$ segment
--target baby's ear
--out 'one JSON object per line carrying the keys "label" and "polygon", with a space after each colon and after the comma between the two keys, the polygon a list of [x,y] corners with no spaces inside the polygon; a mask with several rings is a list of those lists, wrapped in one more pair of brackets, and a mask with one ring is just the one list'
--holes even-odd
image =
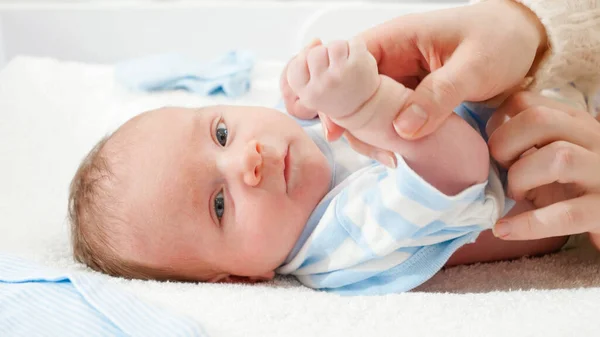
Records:
{"label": "baby's ear", "polygon": [[273,279],[275,275],[276,274],[272,271],[270,271],[262,275],[251,277],[249,277],[250,280],[255,282],[264,281],[268,281]]}
{"label": "baby's ear", "polygon": [[222,274],[213,278],[208,281],[214,283],[243,283],[250,284],[273,279],[275,274],[272,270],[262,275],[250,277]]}

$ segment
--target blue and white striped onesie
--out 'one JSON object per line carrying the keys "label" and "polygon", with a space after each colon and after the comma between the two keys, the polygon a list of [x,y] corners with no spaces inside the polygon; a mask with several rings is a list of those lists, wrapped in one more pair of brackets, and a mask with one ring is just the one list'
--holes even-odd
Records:
{"label": "blue and white striped onesie", "polygon": [[[343,141],[328,143],[323,139],[321,125],[317,123],[305,128],[329,160],[333,173],[330,190],[312,213],[300,238],[282,266],[276,271],[281,274],[292,274],[308,287],[349,295],[369,295],[409,291],[429,279],[442,268],[451,255],[462,245],[475,241],[481,231],[491,228],[498,218],[508,211],[510,200],[506,200],[500,178],[495,167],[491,165],[488,181],[468,188],[455,196],[446,196],[421,178],[398,155],[398,168],[390,169],[370,159],[356,153]],[[456,111],[478,131],[489,117],[491,110],[481,109],[475,113],[462,105]]]}

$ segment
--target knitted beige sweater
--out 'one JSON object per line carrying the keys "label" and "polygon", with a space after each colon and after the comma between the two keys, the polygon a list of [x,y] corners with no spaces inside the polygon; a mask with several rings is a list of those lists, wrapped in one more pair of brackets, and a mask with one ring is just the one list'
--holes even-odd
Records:
{"label": "knitted beige sweater", "polygon": [[[547,88],[561,87],[570,82],[575,82],[587,97],[592,97],[599,87],[600,81],[600,0],[514,0],[528,7],[537,15],[547,32],[549,47],[535,71],[533,80],[526,85],[528,89],[537,91]],[[471,2],[477,2],[483,0],[475,0]]]}

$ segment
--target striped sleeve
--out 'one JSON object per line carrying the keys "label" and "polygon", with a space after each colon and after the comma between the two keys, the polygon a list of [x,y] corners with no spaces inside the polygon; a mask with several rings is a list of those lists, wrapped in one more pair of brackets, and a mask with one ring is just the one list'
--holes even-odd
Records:
{"label": "striped sleeve", "polygon": [[331,200],[318,225],[289,266],[302,283],[310,287],[346,294],[377,294],[407,291],[417,286],[432,276],[440,269],[455,250],[466,243],[474,241],[480,232],[491,227],[499,217],[505,203],[501,184],[493,168],[487,182],[473,186],[454,196],[445,195],[425,181],[408,166],[398,155],[399,168],[393,170],[380,165],[374,165],[354,174],[349,184]]}
{"label": "striped sleeve", "polygon": [[187,317],[176,315],[146,303],[128,293],[109,285],[105,279],[87,272],[69,272],[37,265],[17,257],[0,254],[0,336],[202,336],[206,335],[198,323]]}

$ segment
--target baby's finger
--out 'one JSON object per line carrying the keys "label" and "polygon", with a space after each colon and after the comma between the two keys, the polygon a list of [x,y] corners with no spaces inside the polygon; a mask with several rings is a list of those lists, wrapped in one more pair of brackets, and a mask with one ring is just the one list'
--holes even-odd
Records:
{"label": "baby's finger", "polygon": [[341,127],[332,121],[329,117],[324,114],[319,112],[318,115],[321,121],[322,125],[325,135],[325,139],[330,142],[337,140],[344,135],[345,129]]}
{"label": "baby's finger", "polygon": [[348,60],[351,62],[364,62],[365,59],[368,59],[372,64],[373,68],[377,69],[377,61],[369,51],[365,43],[362,39],[358,38],[352,38],[348,43]]}
{"label": "baby's finger", "polygon": [[306,107],[302,105],[298,97],[294,97],[296,98],[288,104],[286,103],[286,108],[289,114],[301,119],[307,120],[312,119],[317,117],[317,111]]}
{"label": "baby's finger", "polygon": [[[303,119],[311,119],[316,117],[317,113],[315,110],[309,109],[302,105],[299,101],[297,93],[290,87],[288,79],[288,71],[290,63],[296,58],[294,57],[287,63],[281,75],[280,80],[280,88],[286,109],[290,115]],[[322,44],[321,39],[313,39],[303,50],[303,52],[307,51],[311,48]]]}
{"label": "baby's finger", "polygon": [[310,75],[308,66],[307,61],[307,52],[302,52],[295,57],[288,65],[287,70],[287,80],[292,90],[297,94],[306,86],[310,79]]}
{"label": "baby's finger", "polygon": [[297,95],[298,91],[306,85],[310,79],[310,75],[307,62],[307,55],[310,50],[314,47],[322,45],[321,40],[316,38],[311,41],[304,49],[289,61],[284,72],[288,83],[291,88]]}
{"label": "baby's finger", "polygon": [[312,119],[316,117],[317,113],[315,110],[309,109],[300,104],[299,99],[295,92],[291,88],[287,80],[287,65],[282,74],[280,80],[280,88],[285,107],[287,112],[291,115],[301,119]]}
{"label": "baby's finger", "polygon": [[339,41],[334,41],[328,44],[327,48],[329,56],[329,62],[333,65],[341,63],[348,59],[349,49],[348,42],[341,40]]}
{"label": "baby's finger", "polygon": [[329,57],[327,48],[321,45],[309,49],[307,56],[307,60],[310,77],[314,78],[326,71],[329,66]]}
{"label": "baby's finger", "polygon": [[584,148],[574,144],[562,141],[557,141],[532,152],[528,155],[523,156],[511,166],[508,175],[508,190],[514,199],[519,200],[523,199],[527,192],[538,187],[552,183],[557,182],[562,184],[573,183],[583,187],[587,190],[597,190],[600,186],[600,175],[597,173],[600,168],[600,158],[594,153]]}
{"label": "baby's finger", "polygon": [[313,47],[317,46],[322,45],[322,41],[318,38],[315,38],[304,47],[303,51],[307,51],[311,49]]}
{"label": "baby's finger", "polygon": [[575,234],[587,232],[594,230],[597,225],[600,214],[600,196],[596,194],[589,194],[581,197],[560,202],[535,210],[523,213],[510,218],[503,219],[496,224],[493,231],[495,236],[507,240],[529,240],[550,237]]}
{"label": "baby's finger", "polygon": [[394,153],[377,148],[363,142],[358,139],[348,132],[344,132],[344,136],[347,140],[349,144],[356,152],[374,159],[386,166],[393,169],[397,168],[397,162]]}

